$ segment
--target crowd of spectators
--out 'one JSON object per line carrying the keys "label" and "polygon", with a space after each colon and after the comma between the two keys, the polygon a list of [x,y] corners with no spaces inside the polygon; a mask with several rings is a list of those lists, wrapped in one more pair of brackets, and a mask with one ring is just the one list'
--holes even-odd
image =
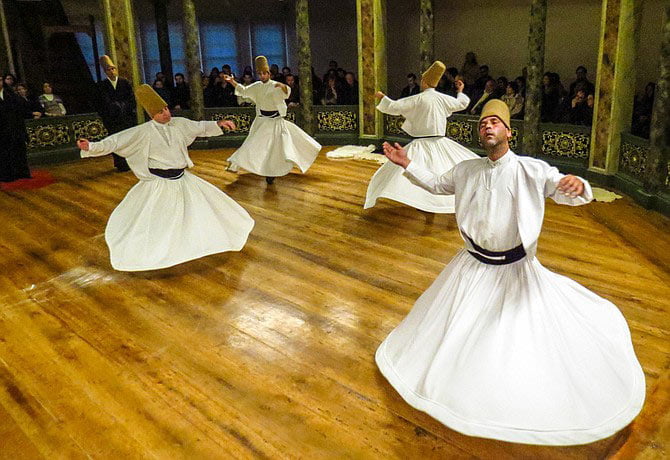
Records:
{"label": "crowd of spectators", "polygon": [[[465,84],[465,92],[471,99],[470,105],[461,114],[479,115],[486,102],[492,99],[502,99],[508,106],[513,119],[524,119],[525,110],[527,73],[525,67],[521,75],[512,80],[503,75],[495,79],[489,73],[489,66],[479,64],[475,52],[468,52],[460,71],[455,67],[449,67],[436,89],[446,94],[456,96],[454,81],[460,78]],[[589,79],[586,67],[580,65],[576,70],[574,79],[566,90],[558,73],[548,71],[543,75],[542,84],[541,121],[547,123],[563,123],[588,126],[592,124],[595,95],[595,85]],[[631,129],[632,134],[648,138],[655,88],[654,83],[648,83],[644,93],[636,98]],[[420,92],[419,81],[413,72],[407,75],[407,84],[401,91],[399,98],[407,97]]]}
{"label": "crowd of spectators", "polygon": [[[451,96],[456,96],[455,81],[461,78],[465,84],[465,93],[470,97],[471,103],[462,113],[478,115],[487,101],[500,98],[509,106],[512,119],[523,119],[525,111],[527,73],[524,67],[521,75],[513,79],[501,76],[494,80],[488,65],[479,65],[475,52],[468,52],[461,68],[449,67],[435,89]],[[542,82],[541,121],[548,123],[565,123],[588,126],[592,124],[595,95],[595,86],[589,79],[587,70],[583,65],[576,68],[574,79],[566,89],[558,72],[545,72]],[[331,60],[327,71],[320,78],[312,67],[313,103],[317,105],[357,105],[359,96],[358,82],[354,73],[339,67],[337,61]],[[240,76],[235,76],[230,65],[224,64],[221,68],[213,67],[208,75],[202,74],[202,83],[205,107],[242,107],[254,105],[252,100],[235,95],[234,86],[224,80],[224,75],[233,75],[240,84],[249,85],[257,80],[251,66],[246,66]],[[16,91],[25,107],[26,118],[35,118],[61,116],[67,113],[63,100],[57,93],[51,82],[43,82],[41,95],[34,94],[25,83],[19,82],[13,74],[6,74],[3,78],[5,88]],[[166,101],[172,110],[189,109],[190,90],[183,73],[175,73],[173,82],[162,72],[157,72],[152,86]],[[636,97],[633,112],[631,132],[637,136],[648,137],[656,85],[648,83],[643,94]],[[273,80],[284,83],[292,89],[286,101],[290,108],[301,104],[300,77],[285,66],[280,70],[278,65],[272,64],[270,69]],[[408,73],[406,86],[402,89],[399,98],[408,97],[420,93],[420,82],[415,73]]]}

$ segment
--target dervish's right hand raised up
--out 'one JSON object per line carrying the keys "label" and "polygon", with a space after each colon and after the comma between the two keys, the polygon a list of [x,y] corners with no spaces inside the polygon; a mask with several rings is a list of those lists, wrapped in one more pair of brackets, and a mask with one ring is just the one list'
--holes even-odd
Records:
{"label": "dervish's right hand raised up", "polygon": [[375,94],[375,97],[379,100],[383,99],[386,95],[381,91],[377,91]]}
{"label": "dervish's right hand raised up", "polygon": [[463,81],[457,77],[455,81],[454,82],[455,87],[458,93],[464,92],[463,91],[465,86]]}
{"label": "dervish's right hand raised up", "polygon": [[235,79],[232,75],[224,75],[224,79],[227,83],[232,84],[235,88],[238,84],[237,81]]}
{"label": "dervish's right hand raised up", "polygon": [[80,150],[87,151],[90,149],[89,142],[87,139],[79,139],[77,142],[77,146]]}
{"label": "dervish's right hand raised up", "polygon": [[407,168],[411,160],[408,158],[406,150],[397,142],[392,145],[388,142],[384,142],[383,147],[384,153],[387,158],[394,163],[404,168]]}

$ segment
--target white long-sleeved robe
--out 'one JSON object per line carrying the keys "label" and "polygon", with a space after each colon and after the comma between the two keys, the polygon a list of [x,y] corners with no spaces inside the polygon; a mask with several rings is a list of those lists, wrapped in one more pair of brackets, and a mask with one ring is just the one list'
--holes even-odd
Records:
{"label": "white long-sleeved robe", "polygon": [[90,142],[88,151],[80,151],[83,158],[101,156],[114,152],[126,158],[132,171],[140,180],[111,214],[105,233],[113,268],[122,271],[135,271],[161,269],[214,253],[240,250],[245,244],[254,222],[245,210],[219,189],[187,171],[178,179],[161,178],[151,173],[148,168],[165,169],[180,169],[193,167],[187,148],[197,137],[217,136],[222,132],[215,121],[196,122],[184,118],[173,118],[165,125],[153,121],[122,131],[97,142]]}
{"label": "white long-sleeved robe", "polygon": [[[285,100],[290,94],[291,88],[287,86],[288,94],[276,86],[277,82],[269,79],[266,83],[258,81],[246,87],[240,84],[236,86],[235,95],[253,100],[256,106],[256,117],[251,126],[249,134],[240,148],[227,160],[231,162],[231,169],[235,170],[240,167],[255,174],[268,177],[275,177],[287,175],[295,164],[303,173],[307,171],[318,155],[321,145],[294,124],[284,119],[287,112],[287,106]],[[273,118],[262,116],[261,111],[271,112],[275,111],[279,112],[279,116]]]}
{"label": "white long-sleeved robe", "polygon": [[[378,111],[392,115],[402,115],[405,119],[402,129],[412,137],[428,137],[421,139],[415,139],[406,146],[408,156],[416,163],[432,171],[447,171],[462,160],[478,158],[476,154],[452,140],[445,137],[448,117],[454,112],[465,109],[469,103],[469,99],[464,93],[459,93],[456,98],[441,93],[432,88],[428,88],[420,93],[397,101],[384,97],[377,106]],[[369,184],[366,196],[365,209],[373,207],[379,198],[385,198],[397,201],[427,212],[454,213],[454,198],[450,196],[439,196],[431,194],[407,179],[403,174],[402,168],[388,161],[376,171]]]}
{"label": "white long-sleeved robe", "polygon": [[541,265],[535,256],[547,196],[562,204],[577,205],[588,203],[593,197],[588,182],[582,196],[573,198],[560,194],[556,187],[563,175],[543,161],[507,153],[495,163],[485,158],[462,162],[446,174],[437,175],[411,161],[406,173],[418,184],[434,193],[456,194],[456,220],[462,234],[470,237],[479,246],[490,251],[506,251],[522,243],[527,256],[508,265],[488,265],[467,252],[476,250],[464,236],[465,246],[417,301],[407,317],[387,337],[376,352],[376,361],[383,375],[408,403],[463,434],[522,443],[554,445],[583,444],[610,436],[627,425],[640,412],[645,396],[644,375],[635,355],[626,321],[616,306],[568,278],[549,271]]}

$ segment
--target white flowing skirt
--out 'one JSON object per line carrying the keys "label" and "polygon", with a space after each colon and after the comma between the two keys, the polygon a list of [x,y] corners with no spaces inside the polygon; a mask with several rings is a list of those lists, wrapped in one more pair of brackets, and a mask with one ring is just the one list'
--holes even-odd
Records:
{"label": "white flowing skirt", "polygon": [[182,178],[174,180],[159,178],[149,181],[141,181],[134,186],[111,214],[105,233],[105,238],[109,248],[112,268],[121,271],[138,271],[160,269],[215,253],[242,250],[255,223],[247,212],[230,197],[213,185],[186,171]]}
{"label": "white flowing skirt", "polygon": [[[409,180],[404,174],[403,168],[391,162],[387,162],[377,170],[370,181],[366,194],[365,209],[375,206],[377,199],[385,198],[400,202],[427,212],[442,213],[454,213],[455,209],[454,195],[434,195]],[[479,158],[479,156],[452,140],[445,137],[436,138],[416,139],[410,142],[406,147],[408,158],[422,167],[439,174],[445,173],[462,161],[469,159]]]}
{"label": "white flowing skirt", "polygon": [[545,269],[535,257],[499,267],[479,262],[463,249],[448,265],[430,287],[420,297],[409,314],[377,349],[376,362],[383,375],[410,405],[427,413],[448,427],[467,435],[531,444],[554,445],[584,444],[610,436],[630,423],[642,408],[645,396],[645,377],[634,353],[627,322],[615,306],[572,280]]}
{"label": "white flowing skirt", "polygon": [[257,116],[252,124],[249,134],[242,145],[228,160],[235,168],[240,167],[255,174],[268,177],[277,177],[287,175],[295,164],[304,173],[309,169],[321,150],[321,145],[296,125],[280,117],[273,118]]}

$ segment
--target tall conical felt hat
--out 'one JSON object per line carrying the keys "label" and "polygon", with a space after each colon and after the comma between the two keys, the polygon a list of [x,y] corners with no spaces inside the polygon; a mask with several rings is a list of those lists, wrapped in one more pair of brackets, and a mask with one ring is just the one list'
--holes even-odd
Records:
{"label": "tall conical felt hat", "polygon": [[266,71],[264,72],[269,72],[270,68],[266,57],[261,55],[262,56],[257,56],[255,59],[255,68],[257,72]]}
{"label": "tall conical felt hat", "polygon": [[446,69],[445,64],[440,61],[435,61],[422,75],[422,81],[424,81],[426,85],[433,88],[437,86],[440,80]]}
{"label": "tall conical felt hat", "polygon": [[499,99],[494,99],[487,102],[484,106],[481,113],[479,120],[480,121],[486,117],[495,116],[501,120],[507,127],[509,129],[511,125],[510,120],[510,113],[509,108],[505,102]]}
{"label": "tall conical felt hat", "polygon": [[165,101],[152,87],[147,84],[143,84],[137,88],[136,87],[135,94],[136,98],[151,118],[152,117],[159,113],[168,105]]}
{"label": "tall conical felt hat", "polygon": [[102,55],[99,60],[100,64],[105,70],[109,67],[111,66],[115,66],[113,62],[109,56],[107,55]]}

